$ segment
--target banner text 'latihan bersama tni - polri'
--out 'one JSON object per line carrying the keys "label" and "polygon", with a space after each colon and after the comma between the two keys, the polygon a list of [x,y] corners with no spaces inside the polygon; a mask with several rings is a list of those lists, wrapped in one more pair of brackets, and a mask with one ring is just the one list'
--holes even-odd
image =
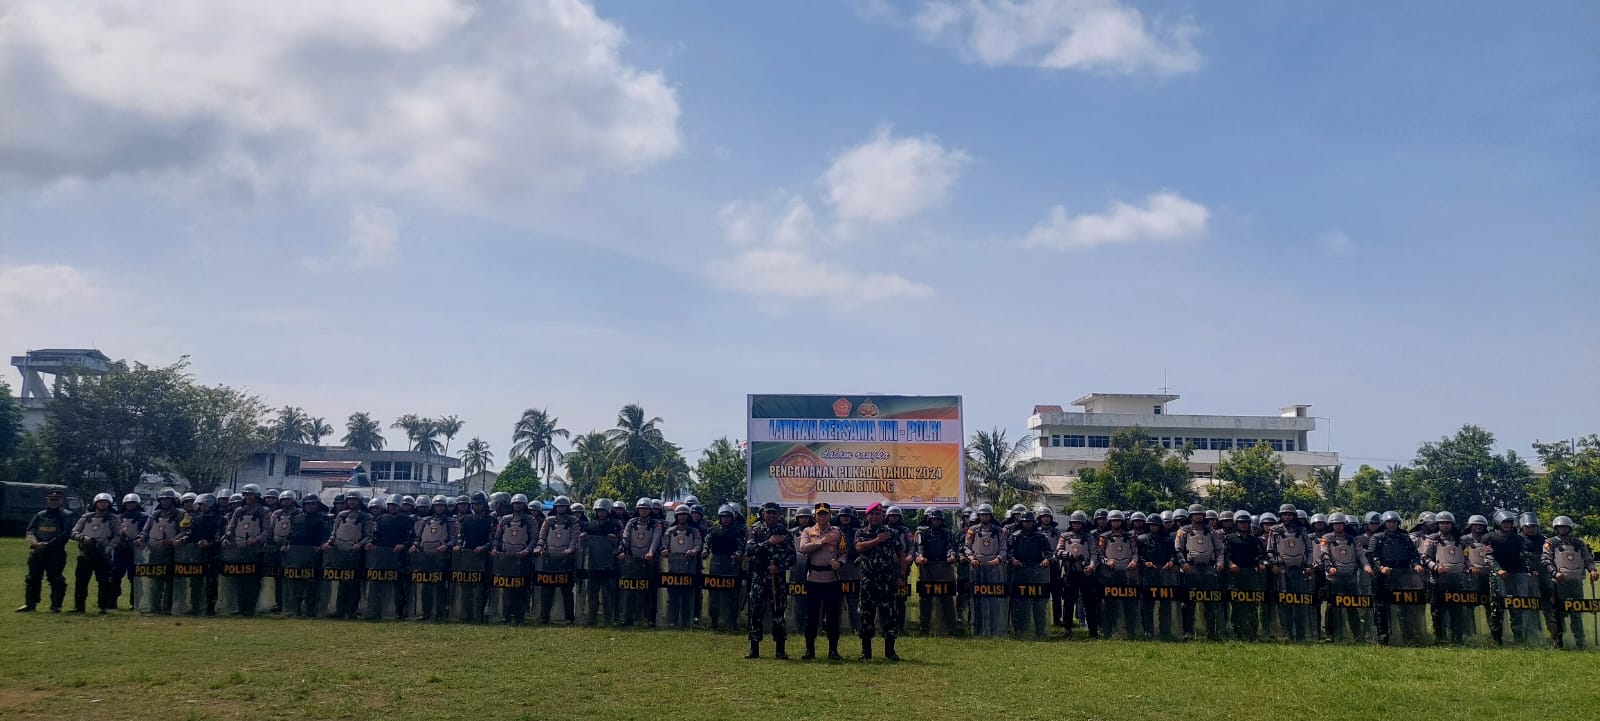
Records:
{"label": "banner text 'latihan bersama tni - polri'", "polygon": [[958,507],[964,503],[964,439],[960,396],[812,395],[750,395],[748,401],[748,436],[750,443],[749,500],[754,505],[774,501],[786,507],[809,506],[819,502],[862,507],[874,501],[911,507],[929,506]]}

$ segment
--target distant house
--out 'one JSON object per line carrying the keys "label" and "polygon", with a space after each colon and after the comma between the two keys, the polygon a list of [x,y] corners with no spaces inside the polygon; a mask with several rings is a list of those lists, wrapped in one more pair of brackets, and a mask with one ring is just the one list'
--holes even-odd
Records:
{"label": "distant house", "polygon": [[235,489],[254,482],[263,488],[290,489],[302,494],[316,493],[326,498],[342,490],[353,488],[369,493],[413,495],[457,495],[461,487],[449,478],[449,470],[460,467],[460,460],[446,456],[409,451],[361,451],[343,447],[328,447],[297,443],[274,442],[252,453],[242,464],[235,478]]}
{"label": "distant house", "polygon": [[468,495],[480,491],[486,493],[491,492],[499,475],[498,473],[492,471],[484,470],[465,476],[461,482],[462,493]]}

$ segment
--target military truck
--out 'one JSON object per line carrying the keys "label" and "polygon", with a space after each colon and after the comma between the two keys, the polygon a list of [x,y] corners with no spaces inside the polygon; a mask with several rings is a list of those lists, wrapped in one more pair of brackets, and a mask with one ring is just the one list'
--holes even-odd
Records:
{"label": "military truck", "polygon": [[53,490],[59,490],[66,494],[66,507],[75,513],[82,512],[82,501],[71,493],[63,485],[10,482],[0,482],[0,534],[9,535],[21,535],[25,530],[28,523],[36,513],[46,507],[46,494]]}

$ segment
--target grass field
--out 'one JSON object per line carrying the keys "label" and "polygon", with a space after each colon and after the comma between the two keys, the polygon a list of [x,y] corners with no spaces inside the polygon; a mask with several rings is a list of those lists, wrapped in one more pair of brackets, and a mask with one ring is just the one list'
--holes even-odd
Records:
{"label": "grass field", "polygon": [[1060,640],[1048,643],[909,638],[901,642],[902,663],[744,661],[741,635],[595,629],[479,627],[280,619],[146,618],[123,610],[105,618],[9,613],[21,601],[25,547],[19,539],[0,539],[0,606],[0,719],[498,719],[596,718],[655,719],[676,712],[704,718],[723,709],[734,718],[877,718],[927,713],[938,718],[1143,719],[1289,719],[1307,716],[1390,718],[1506,712],[1521,718],[1576,718],[1600,705],[1600,654],[1506,649],[1421,649],[1275,644],[1162,644]]}

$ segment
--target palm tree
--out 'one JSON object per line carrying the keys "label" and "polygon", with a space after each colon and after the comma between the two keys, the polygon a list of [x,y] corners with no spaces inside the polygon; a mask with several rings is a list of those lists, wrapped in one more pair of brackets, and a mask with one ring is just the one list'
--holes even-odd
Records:
{"label": "palm tree", "polygon": [[438,421],[413,414],[405,414],[398,418],[390,427],[404,430],[409,441],[409,450],[432,455],[442,455],[442,447],[436,438],[441,432]]}
{"label": "palm tree", "polygon": [[445,437],[443,455],[449,455],[449,444],[457,434],[459,434],[464,424],[464,422],[454,415],[450,415],[436,421],[437,426],[439,433]]}
{"label": "palm tree", "polygon": [[486,471],[493,462],[494,456],[488,443],[479,438],[474,437],[467,443],[466,448],[459,453],[466,474],[470,476],[475,473]]}
{"label": "palm tree", "polygon": [[598,485],[601,478],[610,470],[614,456],[614,450],[607,434],[594,430],[581,434],[574,439],[571,450],[565,454],[569,493],[576,498],[587,499]]}
{"label": "palm tree", "polygon": [[280,442],[305,443],[310,436],[311,420],[300,407],[285,406],[278,411],[277,417],[268,425],[275,440]]}
{"label": "palm tree", "polygon": [[319,417],[310,419],[307,431],[309,442],[313,445],[320,445],[323,438],[331,435],[334,431],[333,427],[326,423],[326,419]]}
{"label": "palm tree", "polygon": [[357,412],[350,415],[346,424],[347,433],[341,440],[342,444],[354,450],[367,451],[375,451],[382,450],[386,444],[386,440],[382,434],[379,422],[374,419],[366,412]]}
{"label": "palm tree", "polygon": [[1342,466],[1337,465],[1330,467],[1321,467],[1314,469],[1312,479],[1317,486],[1326,503],[1331,506],[1336,507],[1343,506],[1340,499]]}
{"label": "palm tree", "polygon": [[1000,504],[1002,494],[1008,492],[1025,498],[1035,496],[1044,490],[1042,485],[1033,480],[1036,475],[1036,460],[1024,458],[1031,445],[1032,439],[1026,435],[1014,443],[1008,440],[1005,429],[994,428],[990,431],[977,431],[966,448],[965,457],[969,493]]}
{"label": "palm tree", "polygon": [[664,421],[659,417],[646,418],[645,413],[639,404],[628,404],[622,408],[618,415],[616,427],[608,432],[608,436],[617,451],[619,459],[646,471],[654,469],[662,457],[662,444],[665,439],[659,427]]}
{"label": "palm tree", "polygon": [[564,459],[565,454],[555,446],[556,439],[570,439],[569,431],[559,427],[559,419],[549,414],[547,409],[537,409],[529,408],[524,411],[518,422],[514,426],[512,456],[527,456],[545,481],[547,490],[554,474],[555,466]]}

